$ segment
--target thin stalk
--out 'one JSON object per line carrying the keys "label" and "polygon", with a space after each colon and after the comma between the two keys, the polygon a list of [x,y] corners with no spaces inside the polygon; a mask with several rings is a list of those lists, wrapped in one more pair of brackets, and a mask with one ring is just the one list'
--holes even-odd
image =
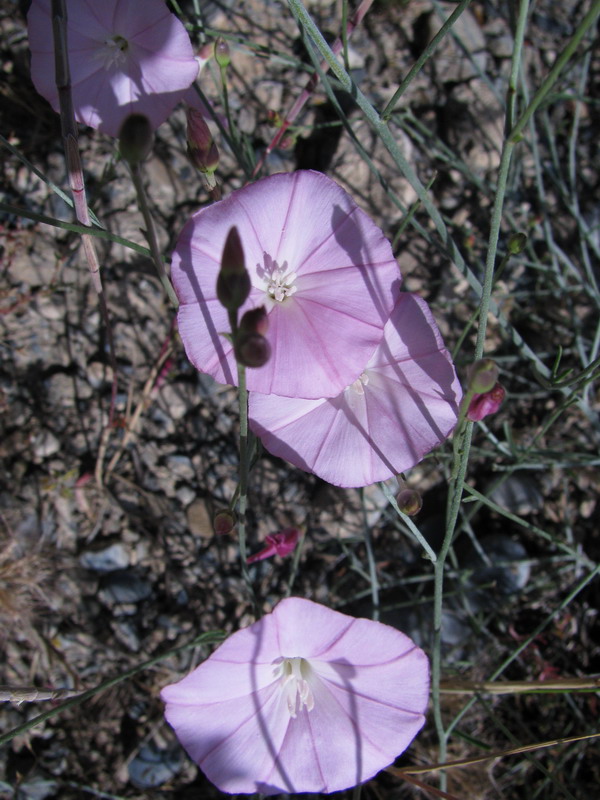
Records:
{"label": "thin stalk", "polygon": [[142,167],[140,163],[130,166],[130,171],[136,192],[139,206],[143,216],[146,230],[145,231],[154,264],[158,274],[159,278],[172,305],[176,310],[179,306],[179,302],[165,268],[163,259],[160,252],[155,228],[152,215],[150,210],[142,176]]}
{"label": "thin stalk", "polygon": [[364,539],[368,562],[372,604],[373,608],[372,613],[373,620],[378,621],[380,612],[379,591],[379,583],[377,575],[377,570],[372,538],[371,531],[367,518],[364,494],[362,487],[359,492],[363,525]]}
{"label": "thin stalk", "polygon": [[0,201],[0,212],[15,215],[20,217],[52,226],[75,233],[84,234],[89,230],[89,234],[94,237],[119,244],[145,256],[150,256],[151,254],[148,248],[131,241],[99,227],[90,229],[86,226],[81,224],[67,222],[32,211],[22,207]]}
{"label": "thin stalk", "polygon": [[466,8],[470,5],[471,0],[462,0],[426,47],[400,84],[393,96],[384,109],[381,115],[382,122],[388,122],[392,115],[395,107],[402,96],[412,81],[433,54],[442,40],[458,19]]}
{"label": "thin stalk", "polygon": [[[247,561],[247,539],[246,535],[247,523],[247,499],[250,456],[248,420],[248,393],[246,383],[246,367],[237,361],[238,393],[240,423],[239,456],[238,509],[238,537],[242,574],[257,618],[260,618],[260,609],[249,572]],[[228,313],[233,340],[237,334],[237,310]]]}
{"label": "thin stalk", "polygon": [[209,644],[222,641],[225,637],[224,632],[208,632],[196,637],[190,642],[153,657],[121,673],[115,677],[107,679],[95,687],[81,693],[67,700],[0,736],[0,746],[9,742],[17,736],[22,735],[38,725],[54,717],[70,708],[77,706],[100,693],[129,679],[148,668],[172,656],[203,644]]}
{"label": "thin stalk", "polygon": [[600,13],[600,0],[596,0],[580,24],[567,45],[556,61],[511,132],[510,137],[512,144],[519,141],[530,119],[547,96],[557,79],[587,33],[591,29]]}
{"label": "thin stalk", "polygon": [[[260,173],[269,154],[276,148],[288,129],[293,123],[318,84],[319,75],[316,71],[309,79],[304,89],[286,116],[282,124],[256,165],[251,177],[255,177]],[[374,0],[362,0],[352,18],[344,28],[344,34],[347,39],[362,21],[372,4]],[[331,51],[336,56],[340,53],[344,45],[343,38],[338,37],[333,44]],[[326,72],[330,65],[326,58],[321,65],[321,70]],[[297,19],[294,9],[292,7],[292,12]]]}

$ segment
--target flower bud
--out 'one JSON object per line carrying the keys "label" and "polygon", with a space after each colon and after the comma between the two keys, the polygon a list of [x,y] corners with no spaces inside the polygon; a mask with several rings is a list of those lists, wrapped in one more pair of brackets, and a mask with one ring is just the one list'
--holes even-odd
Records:
{"label": "flower bud", "polygon": [[246,311],[241,318],[239,325],[239,332],[244,334],[255,333],[265,336],[269,326],[268,316],[264,305],[259,307]]}
{"label": "flower bud", "polygon": [[267,363],[271,355],[271,347],[267,339],[260,334],[254,333],[238,335],[234,348],[237,361],[247,367],[254,368],[260,367]]}
{"label": "flower bud", "polygon": [[244,252],[237,228],[233,226],[230,230],[224,246],[221,262],[221,268],[217,278],[216,292],[219,300],[224,307],[230,311],[234,311],[242,306],[247,299],[251,289],[250,277],[245,267],[245,261]]}
{"label": "flower bud", "polygon": [[120,128],[119,135],[119,148],[121,156],[132,166],[134,166],[145,160],[150,153],[152,149],[154,138],[153,132],[150,121],[144,114],[134,113],[127,116]]}
{"label": "flower bud", "polygon": [[490,391],[480,394],[475,394],[471,401],[466,415],[468,420],[473,421],[479,421],[489,415],[498,411],[505,397],[506,392],[500,383],[496,383]]}
{"label": "flower bud", "polygon": [[225,39],[219,37],[215,43],[214,53],[216,62],[220,68],[226,68],[230,63],[231,59],[229,46]]}
{"label": "flower bud", "polygon": [[232,532],[236,524],[236,518],[234,514],[227,510],[221,510],[214,515],[213,522],[213,527],[216,535],[226,535]]}
{"label": "flower bud", "polygon": [[188,156],[193,165],[202,173],[212,175],[219,164],[219,152],[211,133],[202,113],[194,108],[188,107],[186,112],[187,120],[187,150]]}
{"label": "flower bud", "polygon": [[400,510],[405,514],[409,516],[414,516],[419,513],[422,507],[422,496],[415,490],[406,488],[399,492],[396,498],[396,501]]}
{"label": "flower bud", "polygon": [[527,242],[528,238],[526,234],[522,233],[512,233],[508,240],[508,250],[511,255],[517,255],[521,253],[525,249]]}
{"label": "flower bud", "polygon": [[468,384],[468,388],[478,394],[482,394],[491,391],[497,382],[499,370],[493,359],[485,358],[477,361],[469,366],[467,372]]}

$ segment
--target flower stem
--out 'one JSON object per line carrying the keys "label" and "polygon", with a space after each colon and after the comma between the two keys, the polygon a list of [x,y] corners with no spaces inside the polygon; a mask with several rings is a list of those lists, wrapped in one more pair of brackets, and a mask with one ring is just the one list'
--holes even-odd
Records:
{"label": "flower stem", "polygon": [[152,256],[159,278],[172,305],[176,310],[179,306],[179,302],[165,268],[158,244],[155,227],[149,206],[145,189],[142,178],[141,164],[138,163],[130,167],[132,178],[136,192],[139,206],[143,216],[146,230],[146,236]]}
{"label": "flower stem", "polygon": [[372,613],[373,620],[378,621],[380,612],[379,593],[379,587],[376,564],[370,527],[368,523],[365,502],[364,489],[360,487],[359,492],[363,520],[364,538],[368,561],[372,603],[373,608]]}
{"label": "flower stem", "polygon": [[[238,389],[240,424],[239,457],[238,510],[238,538],[242,572],[254,609],[257,619],[261,616],[260,609],[249,573],[247,561],[246,535],[247,493],[250,457],[248,421],[248,393],[246,385],[246,367],[237,361]],[[237,311],[229,311],[229,320],[234,340],[237,333]]]}

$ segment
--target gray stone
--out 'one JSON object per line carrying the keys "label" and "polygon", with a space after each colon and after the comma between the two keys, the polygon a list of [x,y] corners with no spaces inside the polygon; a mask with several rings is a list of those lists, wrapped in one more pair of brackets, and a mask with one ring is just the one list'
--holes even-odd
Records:
{"label": "gray stone", "polygon": [[126,568],[130,562],[128,550],[121,543],[116,543],[102,549],[94,551],[86,551],[81,555],[79,560],[81,565],[86,569],[101,573],[105,573]]}

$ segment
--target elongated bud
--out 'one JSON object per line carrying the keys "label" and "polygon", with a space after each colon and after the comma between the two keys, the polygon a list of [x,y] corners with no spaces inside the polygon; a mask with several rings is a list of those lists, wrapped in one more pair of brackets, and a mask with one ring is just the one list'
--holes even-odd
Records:
{"label": "elongated bud", "polygon": [[230,63],[231,59],[229,46],[225,39],[219,37],[215,43],[215,50],[214,48],[215,59],[219,67],[226,68]]}
{"label": "elongated bud", "polygon": [[224,307],[230,311],[234,311],[241,307],[248,297],[251,289],[250,277],[245,267],[244,251],[237,228],[233,226],[229,232],[224,247],[221,262],[221,268],[217,280],[216,290],[218,299]]}
{"label": "elongated bud", "polygon": [[150,122],[146,116],[138,113],[134,113],[129,115],[121,125],[119,133],[119,148],[121,156],[133,166],[145,160],[150,153],[152,149],[154,138],[153,131]]}
{"label": "elongated bud", "polygon": [[399,509],[405,514],[409,516],[414,516],[419,513],[422,507],[422,498],[419,492],[415,490],[406,488],[399,492],[396,499]]}
{"label": "elongated bud", "polygon": [[485,417],[498,411],[505,397],[506,392],[500,383],[496,383],[494,387],[488,392],[474,395],[471,401],[466,415],[468,420],[473,421],[480,421]]}
{"label": "elongated bud", "polygon": [[227,510],[223,510],[216,513],[213,519],[213,526],[215,534],[219,536],[229,534],[234,530],[236,523],[236,518],[234,514]]}
{"label": "elongated bud", "polygon": [[485,393],[492,390],[498,380],[499,370],[493,359],[485,358],[477,361],[470,365],[467,371],[468,383],[468,388],[479,394]]}
{"label": "elongated bud", "polygon": [[186,111],[187,121],[187,141],[188,147],[187,151],[189,159],[198,170],[208,176],[212,176],[219,163],[219,151],[213,139],[212,134],[201,112],[189,106]]}

